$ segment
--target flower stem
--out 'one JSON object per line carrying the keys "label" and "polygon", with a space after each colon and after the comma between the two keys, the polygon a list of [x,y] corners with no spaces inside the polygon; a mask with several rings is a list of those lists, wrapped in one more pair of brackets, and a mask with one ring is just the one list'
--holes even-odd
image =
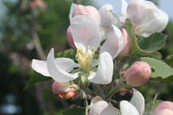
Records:
{"label": "flower stem", "polygon": [[85,91],[84,92],[94,97],[95,96],[97,95],[94,93],[94,92],[87,88],[81,90]]}
{"label": "flower stem", "polygon": [[105,99],[106,101],[110,99],[119,89],[125,87],[125,84],[124,86],[121,80],[119,81],[118,82],[115,88],[107,95]]}

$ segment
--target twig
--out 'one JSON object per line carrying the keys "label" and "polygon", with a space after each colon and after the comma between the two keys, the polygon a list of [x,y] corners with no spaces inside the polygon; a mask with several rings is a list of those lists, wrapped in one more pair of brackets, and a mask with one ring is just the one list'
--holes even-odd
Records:
{"label": "twig", "polygon": [[35,48],[36,48],[38,54],[40,59],[44,59],[45,57],[45,55],[40,43],[40,41],[38,35],[36,31],[35,25],[35,21],[32,19],[30,22],[30,27],[29,25],[31,33]]}
{"label": "twig", "polygon": [[80,0],[74,0],[74,3],[79,4],[80,4]]}

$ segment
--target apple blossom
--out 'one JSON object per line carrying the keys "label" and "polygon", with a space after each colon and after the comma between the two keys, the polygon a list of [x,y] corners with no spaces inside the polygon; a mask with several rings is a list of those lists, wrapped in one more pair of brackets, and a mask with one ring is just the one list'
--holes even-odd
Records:
{"label": "apple blossom", "polygon": [[167,24],[169,19],[168,20],[168,15],[157,7],[155,4],[150,1],[142,0],[132,0],[129,4],[127,8],[127,18],[131,18],[130,19],[132,22],[136,33],[145,37],[147,37],[154,33],[159,32],[160,32],[165,28]]}
{"label": "apple blossom", "polygon": [[148,81],[152,72],[151,69],[150,65],[145,62],[141,61],[137,61],[133,63],[125,72],[123,76],[123,78],[126,82],[128,85],[133,86],[138,86],[142,85]]}
{"label": "apple blossom", "polygon": [[118,57],[122,57],[130,54],[132,50],[132,41],[127,32],[124,28],[121,29],[122,33],[124,42],[124,47],[122,51],[121,52]]}
{"label": "apple blossom", "polygon": [[[93,58],[94,52],[96,51],[100,44],[101,40],[100,30],[98,25],[91,17],[84,15],[79,15],[71,19],[71,25],[73,36],[73,40],[77,50],[76,58],[78,62],[78,64],[73,61],[72,59],[66,58],[54,58],[54,49],[50,49],[52,50],[48,53],[47,61],[41,61],[34,59],[32,62],[32,68],[36,71],[42,74],[42,75],[52,77],[55,81],[62,82],[66,82],[71,81],[77,78],[79,73],[89,73],[88,80],[91,82],[98,84],[107,84],[111,82],[112,81],[113,69],[113,58],[115,58],[121,51],[124,45],[121,31],[115,26],[113,26],[114,34],[111,35],[105,42],[100,50],[99,57],[95,64]],[[78,68],[81,70],[75,73],[71,72],[74,68]],[[95,72],[94,68],[97,68]]]}
{"label": "apple blossom", "polygon": [[[125,101],[127,100],[122,100],[120,103],[120,110],[122,115],[142,115],[144,111],[145,103],[145,102],[144,98],[140,92],[135,89],[133,89],[133,95],[130,101],[131,102]],[[89,113],[89,115],[118,115],[118,112],[116,108],[114,107],[109,103],[103,100],[101,97],[97,96],[95,97],[94,97],[91,101]]]}
{"label": "apple blossom", "polygon": [[73,84],[69,82],[60,82],[54,81],[52,85],[52,87],[53,93],[58,95],[59,97],[60,98],[64,100],[69,99],[76,97],[79,92],[79,86],[75,84]]}
{"label": "apple blossom", "polygon": [[111,4],[106,4],[102,6],[99,10],[99,11],[101,18],[102,22],[101,20],[101,26],[107,29],[112,27],[112,24],[118,26],[119,28],[120,24],[120,20],[119,17],[113,10],[113,8]]}
{"label": "apple blossom", "polygon": [[70,19],[75,16],[80,15],[87,15],[94,19],[100,26],[101,20],[101,19],[100,15],[98,11],[95,7],[91,6],[75,5],[77,4],[72,3],[70,11],[69,19],[70,17]]}
{"label": "apple blossom", "polygon": [[152,114],[153,115],[173,115],[173,103],[168,101],[163,101],[165,102],[161,102],[155,109]]}
{"label": "apple blossom", "polygon": [[99,10],[101,18],[101,26],[105,28],[106,29],[108,29],[112,27],[112,25],[116,25],[118,27],[122,27],[124,22],[125,22],[125,20],[127,16],[126,9],[127,11],[127,5],[128,5],[126,1],[127,0],[121,0],[121,8],[122,6],[121,12],[122,13],[118,14],[113,10],[113,6],[110,4],[105,4],[102,6],[101,7]]}

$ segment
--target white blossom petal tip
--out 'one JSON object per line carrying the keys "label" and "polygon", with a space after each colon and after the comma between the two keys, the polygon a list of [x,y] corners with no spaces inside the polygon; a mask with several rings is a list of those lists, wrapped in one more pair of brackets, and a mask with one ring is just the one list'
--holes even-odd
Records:
{"label": "white blossom petal tip", "polygon": [[[61,82],[65,82],[73,80],[77,78],[78,77],[78,73],[72,73],[74,74],[69,73],[66,71],[62,69],[56,65],[56,62],[54,58],[54,49],[52,48],[48,55],[47,60],[47,64],[48,70],[52,78],[56,81]],[[70,64],[65,62],[64,63],[64,64],[68,64],[63,66],[67,66]],[[64,61],[66,60],[65,58]]]}
{"label": "white blossom petal tip", "polygon": [[89,115],[99,115],[103,112],[101,111],[105,111],[103,110],[108,107],[108,103],[105,101],[99,101],[95,103],[91,108],[89,112]]}
{"label": "white blossom petal tip", "polygon": [[120,24],[121,26],[119,17],[113,10],[113,6],[110,4],[106,4],[102,6],[99,10],[101,17],[102,22],[101,20],[101,26],[107,29],[110,28],[111,28],[112,23],[113,24],[117,26],[120,26]]}
{"label": "white blossom petal tip", "polygon": [[47,68],[47,63],[48,62],[44,61],[33,59],[32,62],[32,68],[37,72],[45,76],[50,76],[50,75]]}
{"label": "white blossom petal tip", "polygon": [[100,55],[102,52],[109,52],[111,55],[113,59],[117,57],[120,53],[122,50],[124,46],[124,43],[122,34],[119,28],[113,25],[112,24],[113,30],[113,32],[110,32],[107,39],[103,45],[100,51]]}
{"label": "white blossom petal tip", "polygon": [[74,10],[76,6],[76,4],[72,3],[71,6],[69,16],[70,21],[71,20],[73,16]]}
{"label": "white blossom petal tip", "polygon": [[142,115],[145,109],[145,100],[142,94],[137,90],[133,88],[133,95],[130,101],[130,103],[132,103],[136,108],[140,114],[141,115]]}
{"label": "white blossom petal tip", "polygon": [[73,39],[76,47],[79,48],[85,49],[88,45],[90,48],[94,47],[95,49],[95,50],[99,47],[101,39],[100,30],[99,26],[98,25],[91,17],[84,15],[78,15],[72,18],[70,24],[71,22],[71,26],[73,34]]}
{"label": "white blossom petal tip", "polygon": [[121,114],[124,115],[139,115],[139,114],[137,110],[130,102],[124,100],[120,102],[120,106]]}
{"label": "white blossom petal tip", "polygon": [[93,73],[95,74],[92,74],[92,75],[88,77],[88,80],[94,83],[99,84],[108,84],[112,81],[113,69],[113,60],[111,56],[108,52],[104,52],[100,54],[99,57],[99,61],[97,70],[96,74],[94,71]]}

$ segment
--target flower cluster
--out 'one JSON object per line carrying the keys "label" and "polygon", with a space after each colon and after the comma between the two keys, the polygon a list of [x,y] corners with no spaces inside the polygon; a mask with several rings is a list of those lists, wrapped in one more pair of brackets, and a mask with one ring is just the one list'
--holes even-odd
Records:
{"label": "flower cluster", "polygon": [[[87,6],[72,4],[71,7],[69,16],[70,24],[67,30],[67,36],[69,43],[72,48],[76,50],[75,59],[65,58],[64,57],[58,58],[54,58],[54,49],[52,48],[49,53],[46,60],[39,60],[33,59],[32,64],[32,68],[37,72],[45,76],[50,77],[54,80],[52,87],[54,94],[56,94],[62,99],[69,99],[77,97],[91,99],[91,103],[89,107],[88,114],[91,115],[116,115],[120,113],[123,115],[143,115],[145,108],[145,102],[144,98],[140,92],[133,88],[132,90],[132,96],[125,100],[121,100],[117,107],[113,105],[114,96],[120,88],[129,87],[129,88],[134,87],[140,86],[148,81],[152,72],[150,65],[146,62],[140,61],[136,61],[132,64],[127,65],[128,61],[132,58],[133,43],[131,37],[126,29],[126,24],[125,20],[130,19],[133,26],[134,34],[137,36],[148,37],[152,34],[157,32],[161,32],[166,26],[168,22],[168,16],[162,10],[158,9],[156,5],[149,1],[141,0],[132,0],[129,4],[124,0],[122,0],[122,9],[120,14],[118,14],[113,10],[113,6],[109,4],[105,4],[98,10],[91,6]],[[159,111],[161,110],[155,110],[154,115]],[[167,108],[163,108],[164,111],[168,111]],[[168,110],[172,112],[171,108]]]}

